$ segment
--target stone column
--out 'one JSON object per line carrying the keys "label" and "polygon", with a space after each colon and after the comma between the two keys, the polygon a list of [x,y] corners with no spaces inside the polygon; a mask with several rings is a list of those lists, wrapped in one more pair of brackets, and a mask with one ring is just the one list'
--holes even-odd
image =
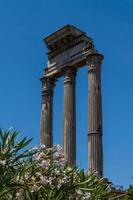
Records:
{"label": "stone column", "polygon": [[102,104],[101,85],[101,65],[103,58],[103,56],[102,55],[98,53],[95,53],[90,55],[87,58],[87,63],[89,66],[89,73],[88,77],[89,81],[89,132],[88,137],[89,165],[89,170],[92,171],[97,171],[99,177],[103,175],[103,154],[102,135]]}
{"label": "stone column", "polygon": [[70,67],[66,67],[63,73],[64,79],[64,97],[63,116],[63,146],[65,158],[70,166],[75,166],[76,162],[76,113],[75,94],[75,86],[76,70]]}
{"label": "stone column", "polygon": [[44,77],[41,79],[42,85],[42,101],[41,118],[41,143],[46,145],[48,148],[53,146],[53,114],[53,95],[55,83],[55,79],[51,78]]}

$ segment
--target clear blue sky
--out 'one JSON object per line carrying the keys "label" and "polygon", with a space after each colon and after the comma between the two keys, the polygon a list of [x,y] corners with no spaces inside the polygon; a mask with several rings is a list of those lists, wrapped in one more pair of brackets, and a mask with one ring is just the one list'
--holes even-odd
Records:
{"label": "clear blue sky", "polygon": [[[15,129],[20,130],[23,136],[34,137],[33,146],[39,143],[41,97],[41,84],[39,80],[46,65],[47,59],[46,54],[47,50],[43,42],[44,37],[66,24],[72,24],[87,32],[88,35],[93,38],[97,49],[104,54],[105,58],[102,68],[103,113],[104,117],[104,172],[105,176],[112,180],[115,185],[122,185],[126,186],[133,182],[131,178],[133,175],[133,1],[131,0],[11,0],[0,0],[0,127],[5,129],[11,126]],[[88,101],[87,92],[87,67],[83,67],[78,73],[77,78],[77,163],[82,168],[87,168],[87,105]],[[62,130],[62,110],[63,88],[63,80],[60,79],[55,90],[54,107],[54,142],[61,144],[62,138],[61,134]]]}

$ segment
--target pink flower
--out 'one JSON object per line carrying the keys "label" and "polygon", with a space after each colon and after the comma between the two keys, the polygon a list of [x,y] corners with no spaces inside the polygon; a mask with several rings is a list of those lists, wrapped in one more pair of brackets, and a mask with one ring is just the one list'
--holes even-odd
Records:
{"label": "pink flower", "polygon": [[46,176],[42,176],[40,177],[41,179],[41,183],[44,185],[51,184],[52,182],[51,178],[49,178]]}
{"label": "pink flower", "polygon": [[36,160],[40,160],[41,157],[39,153],[37,153],[33,155]]}
{"label": "pink flower", "polygon": [[40,165],[41,166],[44,168],[48,169],[48,168],[50,165],[50,161],[48,160],[43,160]]}
{"label": "pink flower", "polygon": [[40,145],[40,150],[42,151],[46,149],[46,146],[43,144]]}

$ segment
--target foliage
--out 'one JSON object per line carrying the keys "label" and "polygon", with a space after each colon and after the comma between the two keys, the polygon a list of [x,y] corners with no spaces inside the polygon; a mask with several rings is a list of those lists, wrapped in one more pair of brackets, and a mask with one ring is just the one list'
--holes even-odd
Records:
{"label": "foliage", "polygon": [[47,148],[41,144],[39,148],[35,147],[31,149],[26,149],[27,145],[30,143],[31,139],[29,141],[25,138],[19,141],[17,139],[19,132],[13,132],[9,129],[4,134],[0,129],[0,199],[3,200],[86,200],[103,200],[114,199],[111,192],[111,186],[102,178],[98,178],[95,172],[89,173],[79,169],[80,168],[70,168],[64,158],[63,152],[62,148],[58,145],[53,146],[53,148]]}
{"label": "foliage", "polygon": [[131,185],[130,185],[126,192],[125,196],[124,196],[123,200],[133,200],[133,186]]}
{"label": "foliage", "polygon": [[[31,139],[29,140],[28,140],[25,138],[17,142],[16,139],[19,133],[17,132],[13,132],[12,134],[10,129],[4,133],[3,134],[1,129],[0,132],[0,199],[10,199],[10,193],[12,190],[12,188],[14,188],[18,187],[18,184],[14,181],[14,177],[17,175],[19,167],[22,165],[22,161],[21,159],[28,157],[29,153],[28,154],[28,150],[22,150],[30,143]],[[3,196],[6,194],[6,197]]]}

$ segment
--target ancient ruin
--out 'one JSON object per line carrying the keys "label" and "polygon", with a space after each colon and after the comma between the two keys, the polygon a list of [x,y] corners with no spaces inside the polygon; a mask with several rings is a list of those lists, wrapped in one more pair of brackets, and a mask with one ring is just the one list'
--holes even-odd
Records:
{"label": "ancient ruin", "polygon": [[41,122],[41,143],[45,144],[47,147],[51,147],[53,144],[53,103],[54,89],[57,81],[59,77],[64,76],[64,92],[63,115],[63,146],[65,157],[70,165],[73,166],[76,164],[76,109],[75,100],[76,96],[75,93],[76,75],[79,69],[85,65],[88,65],[88,83],[89,105],[88,114],[89,112],[88,133],[88,150],[89,170],[93,170],[97,171],[99,176],[103,176],[103,159],[102,130],[102,106],[101,83],[101,66],[103,58],[103,55],[98,52],[95,47],[91,38],[86,35],[86,33],[71,25],[67,25],[50,35],[44,39],[46,45],[48,49],[48,62],[43,75],[41,79],[42,85],[42,99]]}

